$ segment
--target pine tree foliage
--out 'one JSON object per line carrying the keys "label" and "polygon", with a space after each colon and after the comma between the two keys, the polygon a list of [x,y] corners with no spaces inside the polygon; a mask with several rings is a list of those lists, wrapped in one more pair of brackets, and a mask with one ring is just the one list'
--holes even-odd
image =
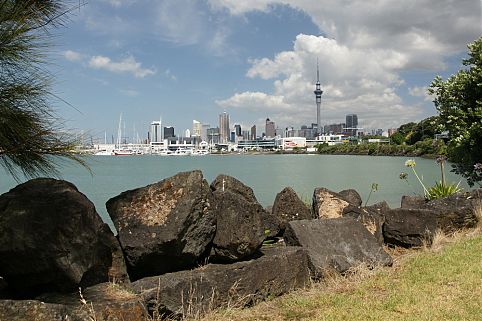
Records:
{"label": "pine tree foliage", "polygon": [[58,174],[57,167],[59,160],[67,158],[75,161],[85,166],[84,162],[73,152],[74,140],[63,130],[61,121],[56,115],[52,106],[60,100],[51,91],[52,78],[46,68],[48,51],[52,45],[51,41],[52,37],[51,30],[63,24],[70,10],[82,4],[55,0],[0,0],[0,164],[16,179],[21,172],[27,176],[35,176],[41,174]]}

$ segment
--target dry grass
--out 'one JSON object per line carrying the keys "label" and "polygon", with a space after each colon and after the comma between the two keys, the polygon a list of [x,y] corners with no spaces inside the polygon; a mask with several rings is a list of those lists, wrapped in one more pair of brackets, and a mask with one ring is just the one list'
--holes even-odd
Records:
{"label": "dry grass", "polygon": [[365,267],[360,267],[350,272],[346,277],[328,273],[322,283],[315,284],[309,289],[299,290],[248,309],[228,308],[212,312],[200,320],[206,321],[245,320],[424,320],[479,320],[482,313],[482,228],[454,233],[450,235],[436,234],[431,248],[427,247],[421,250],[387,249],[394,258],[394,266],[390,268],[369,269]]}

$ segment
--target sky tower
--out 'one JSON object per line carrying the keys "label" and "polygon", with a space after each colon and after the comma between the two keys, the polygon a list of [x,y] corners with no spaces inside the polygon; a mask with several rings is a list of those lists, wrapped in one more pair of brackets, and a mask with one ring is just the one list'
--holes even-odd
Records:
{"label": "sky tower", "polygon": [[323,92],[320,87],[319,75],[319,71],[318,60],[317,61],[317,77],[316,88],[314,92],[316,98],[317,112],[317,134],[319,135],[323,134],[323,129],[321,123],[321,109],[320,111],[321,105],[321,96]]}

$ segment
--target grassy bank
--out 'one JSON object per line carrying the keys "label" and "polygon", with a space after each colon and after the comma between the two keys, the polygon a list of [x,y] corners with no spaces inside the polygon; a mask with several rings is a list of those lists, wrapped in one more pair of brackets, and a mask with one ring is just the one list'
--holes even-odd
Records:
{"label": "grassy bank", "polygon": [[459,234],[450,238],[438,235],[431,249],[414,250],[390,253],[395,257],[394,268],[382,268],[375,271],[361,270],[346,278],[335,276],[327,279],[325,283],[313,285],[311,289],[299,290],[285,296],[261,303],[253,308],[245,309],[234,308],[217,311],[206,316],[203,320],[354,320],[480,320],[482,315],[482,236],[479,230]]}

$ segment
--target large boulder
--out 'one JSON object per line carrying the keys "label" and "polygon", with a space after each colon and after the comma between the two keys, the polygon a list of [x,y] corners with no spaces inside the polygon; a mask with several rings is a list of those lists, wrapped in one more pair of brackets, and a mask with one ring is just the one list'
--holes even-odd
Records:
{"label": "large boulder", "polygon": [[264,226],[264,216],[268,215],[262,206],[256,202],[250,202],[239,194],[234,193],[229,190],[224,191],[218,190],[214,192],[218,207],[217,228],[212,247],[212,259],[216,261],[221,261],[230,262],[244,259],[255,253],[261,246],[266,237],[264,232],[270,229]]}
{"label": "large boulder", "polygon": [[437,218],[437,228],[447,233],[449,233],[460,229],[469,228],[476,226],[478,221],[476,209],[482,198],[482,190],[475,190],[470,192],[460,193],[444,198],[427,201],[422,197],[418,196],[403,196],[401,202],[401,207],[409,209],[425,209],[435,211]]}
{"label": "large boulder", "polygon": [[0,320],[11,321],[94,321],[114,321],[118,320],[127,321],[149,320],[149,316],[140,298],[120,285],[109,283],[102,283],[75,293],[67,294],[49,294],[43,295],[35,300],[0,300]]}
{"label": "large boulder", "polygon": [[436,213],[430,210],[414,209],[408,209],[398,208],[385,212],[385,221],[383,225],[383,230],[384,242],[390,245],[405,247],[418,247],[431,244],[437,227],[437,218]]}
{"label": "large boulder", "polygon": [[[256,211],[259,211],[259,207],[260,205],[257,200],[252,189],[237,179],[227,175],[222,174],[217,176],[215,180],[210,185],[212,190],[219,195],[222,192],[230,192],[239,196],[247,203],[252,203],[249,208],[256,208]],[[265,238],[271,238],[277,236],[280,231],[280,223],[278,218],[273,215],[271,211],[265,210],[261,214],[261,219],[262,221],[261,226],[263,230]]]}
{"label": "large boulder", "polygon": [[339,195],[348,202],[352,205],[356,206],[360,206],[362,205],[362,201],[361,197],[357,191],[353,189],[346,189],[348,190],[343,190],[339,192]]}
{"label": "large boulder", "polygon": [[312,209],[313,215],[317,218],[337,218],[343,216],[343,210],[351,204],[342,196],[338,193],[329,190],[325,188],[316,188],[314,191],[312,201]]}
{"label": "large boulder", "polygon": [[366,264],[370,266],[385,265],[392,265],[392,258],[384,251],[382,247],[361,223],[351,218],[345,217],[340,218],[321,220],[307,220],[293,221],[289,222],[285,231],[284,238],[286,245],[301,246],[308,250],[310,261],[310,268],[314,278],[320,278],[326,270],[335,270],[341,273],[347,272],[351,268],[362,264]]}
{"label": "large boulder", "polygon": [[180,317],[184,315],[198,316],[212,309],[224,306],[242,306],[251,305],[269,297],[278,296],[297,288],[302,288],[310,284],[310,278],[306,251],[298,247],[280,247],[271,249],[258,259],[226,265],[210,264],[194,270],[171,273],[159,276],[145,278],[132,283],[132,289],[144,297],[145,304],[153,315]]}
{"label": "large boulder", "polygon": [[145,276],[156,275],[194,267],[198,261],[203,259],[209,251],[209,247],[216,230],[216,206],[213,195],[207,182],[200,171],[183,172],[159,182],[148,186],[124,192],[108,201],[106,205],[109,214],[118,232],[118,237],[125,255],[129,273],[132,279],[138,279]]}
{"label": "large boulder", "polygon": [[343,214],[344,217],[349,217],[353,218],[363,224],[366,228],[377,240],[379,244],[383,244],[384,240],[382,227],[384,222],[384,216],[376,210],[371,207],[348,206],[348,207],[344,209]]}
{"label": "large boulder", "polygon": [[281,229],[284,230],[286,225],[289,221],[296,220],[310,219],[317,218],[312,215],[310,210],[302,200],[301,200],[293,189],[289,187],[286,187],[279,193],[276,196],[272,210],[273,215],[275,215],[280,220],[281,224]]}
{"label": "large boulder", "polygon": [[20,185],[0,196],[0,275],[7,286],[8,297],[30,298],[40,293],[53,291],[68,292],[75,290],[80,286],[87,286],[110,280],[109,276],[119,281],[125,280],[127,276],[123,257],[118,242],[109,228],[98,215],[93,204],[72,184],[66,181],[44,178],[38,178]]}
{"label": "large boulder", "polygon": [[258,202],[252,189],[237,179],[231,176],[222,174],[217,176],[210,186],[213,191],[229,191],[233,193],[238,194],[243,197],[250,202],[256,203]]}

